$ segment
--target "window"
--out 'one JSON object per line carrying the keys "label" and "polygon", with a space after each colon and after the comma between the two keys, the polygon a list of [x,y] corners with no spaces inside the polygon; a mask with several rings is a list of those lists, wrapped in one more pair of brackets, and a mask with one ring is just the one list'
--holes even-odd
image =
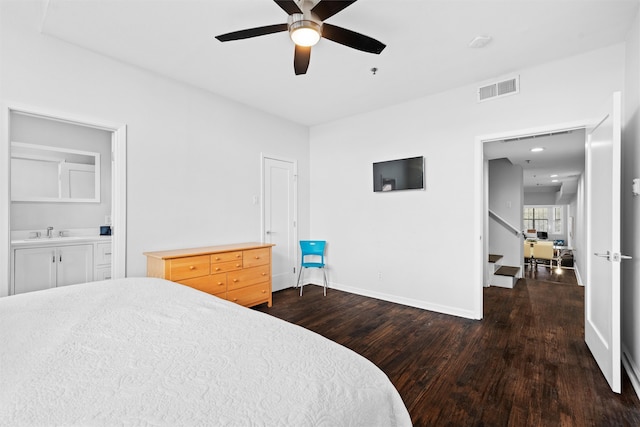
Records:
{"label": "window", "polygon": [[524,230],[533,229],[539,231],[548,231],[548,219],[549,215],[548,208],[544,207],[542,208],[534,207],[524,207]]}
{"label": "window", "polygon": [[563,232],[562,222],[563,220],[563,214],[562,216],[563,211],[562,207],[557,206],[553,208],[554,212],[553,216],[554,218],[553,227],[553,231],[552,229],[553,234],[562,234]]}
{"label": "window", "polygon": [[547,232],[550,234],[563,234],[563,206],[525,206],[523,210],[523,230],[535,229],[537,231]]}

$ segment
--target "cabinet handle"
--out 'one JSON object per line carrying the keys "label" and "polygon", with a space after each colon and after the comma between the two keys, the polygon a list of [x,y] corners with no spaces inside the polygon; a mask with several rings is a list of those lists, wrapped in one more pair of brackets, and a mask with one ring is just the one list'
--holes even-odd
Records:
{"label": "cabinet handle", "polygon": [[220,257],[216,257],[215,260],[218,261],[220,260]]}
{"label": "cabinet handle", "polygon": [[241,267],[241,264],[236,264],[236,267]]}
{"label": "cabinet handle", "polygon": [[238,282],[238,279],[233,279],[234,284],[236,282]]}
{"label": "cabinet handle", "polygon": [[105,255],[112,255],[112,252],[105,252]]}
{"label": "cabinet handle", "polygon": [[259,256],[255,256],[256,261],[257,259],[261,259],[260,258]]}
{"label": "cabinet handle", "polygon": [[225,283],[222,282],[218,282],[218,285],[221,286]]}
{"label": "cabinet handle", "polygon": [[62,257],[60,254],[59,258],[59,262],[62,262]]}
{"label": "cabinet handle", "polygon": [[193,270],[197,267],[193,266],[189,266],[190,271],[191,270]]}
{"label": "cabinet handle", "polygon": [[216,267],[215,271],[220,271],[220,268],[218,267]]}
{"label": "cabinet handle", "polygon": [[262,293],[266,293],[266,290],[262,290]]}
{"label": "cabinet handle", "polygon": [[52,258],[52,263],[55,263],[55,255],[53,255]]}
{"label": "cabinet handle", "polygon": [[266,276],[266,273],[263,272],[262,274],[261,272],[262,276]]}

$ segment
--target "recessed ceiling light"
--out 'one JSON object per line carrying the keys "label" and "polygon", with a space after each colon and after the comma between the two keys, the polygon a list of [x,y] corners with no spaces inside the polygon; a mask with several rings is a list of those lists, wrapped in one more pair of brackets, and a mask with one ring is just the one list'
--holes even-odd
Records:
{"label": "recessed ceiling light", "polygon": [[559,181],[557,179],[553,179],[552,182],[552,183],[556,183]]}
{"label": "recessed ceiling light", "polygon": [[550,175],[551,178],[555,178],[558,177],[558,174],[554,174]]}
{"label": "recessed ceiling light", "polygon": [[544,151],[544,147],[535,147],[529,150],[532,152],[540,152]]}

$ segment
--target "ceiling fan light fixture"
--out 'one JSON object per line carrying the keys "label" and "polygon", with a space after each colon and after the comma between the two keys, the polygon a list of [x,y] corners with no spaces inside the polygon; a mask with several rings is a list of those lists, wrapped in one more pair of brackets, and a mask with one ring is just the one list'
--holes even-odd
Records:
{"label": "ceiling fan light fixture", "polygon": [[321,37],[321,25],[311,20],[300,20],[291,23],[289,27],[290,36],[293,42],[299,46],[308,47],[316,45]]}

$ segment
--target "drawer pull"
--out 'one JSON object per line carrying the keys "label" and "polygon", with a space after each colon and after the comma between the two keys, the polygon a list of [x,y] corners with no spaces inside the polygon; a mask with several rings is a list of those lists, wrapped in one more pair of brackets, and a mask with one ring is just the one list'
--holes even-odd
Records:
{"label": "drawer pull", "polygon": [[112,252],[105,252],[104,255],[112,255]]}
{"label": "drawer pull", "polygon": [[241,264],[236,264],[236,267],[239,267],[237,268],[241,267]]}
{"label": "drawer pull", "polygon": [[260,258],[259,256],[255,256],[256,261],[257,259],[261,259]]}
{"label": "drawer pull", "polygon": [[242,255],[241,254],[237,254],[236,257],[237,258],[241,258]]}
{"label": "drawer pull", "polygon": [[233,279],[233,282],[238,282],[238,279]]}
{"label": "drawer pull", "polygon": [[216,257],[215,260],[218,261],[222,258],[219,257]]}
{"label": "drawer pull", "polygon": [[239,300],[236,298],[233,299],[234,303],[235,302]]}
{"label": "drawer pull", "polygon": [[220,286],[224,285],[224,283],[222,282],[218,282],[219,287]]}
{"label": "drawer pull", "polygon": [[262,290],[263,295],[265,292],[266,294],[266,290]]}
{"label": "drawer pull", "polygon": [[262,274],[261,272],[262,276],[266,276],[266,273],[263,272]]}
{"label": "drawer pull", "polygon": [[220,271],[220,267],[216,267],[215,271],[216,269],[216,271]]}
{"label": "drawer pull", "polygon": [[190,271],[191,270],[195,270],[196,267],[194,266],[189,266]]}

